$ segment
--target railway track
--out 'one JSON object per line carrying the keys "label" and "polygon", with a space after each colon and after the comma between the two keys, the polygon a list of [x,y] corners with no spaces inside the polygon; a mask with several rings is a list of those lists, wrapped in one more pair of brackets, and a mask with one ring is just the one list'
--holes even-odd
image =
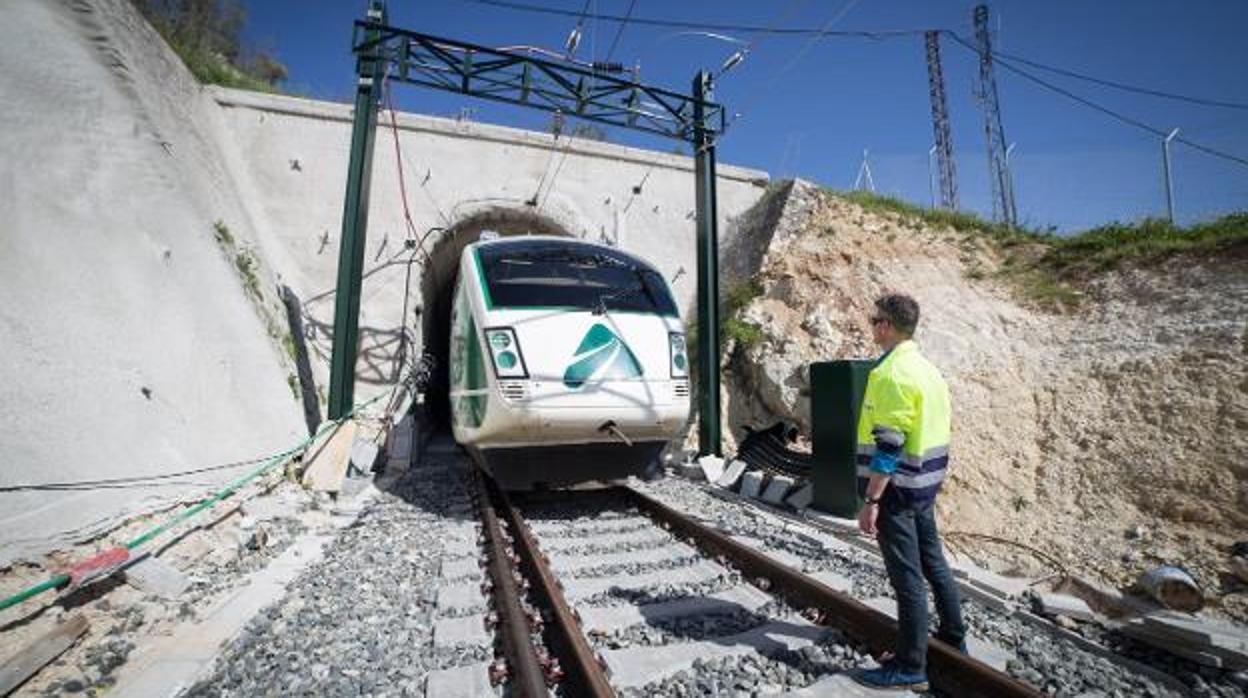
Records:
{"label": "railway track", "polygon": [[[545,695],[548,687],[565,696],[749,693],[783,695],[887,695],[858,687],[848,673],[891,645],[896,623],[887,614],[858,602],[821,581],[630,488],[618,486],[602,490],[547,493],[539,497],[508,497],[479,474],[476,498],[487,543],[494,613],[512,695]],[[935,693],[962,696],[1039,696],[1039,691],[934,640],[929,649],[929,676]]]}

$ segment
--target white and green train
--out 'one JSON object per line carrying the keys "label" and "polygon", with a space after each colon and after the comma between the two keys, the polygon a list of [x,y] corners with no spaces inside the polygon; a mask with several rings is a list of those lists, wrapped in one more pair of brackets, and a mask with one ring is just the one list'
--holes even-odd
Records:
{"label": "white and green train", "polygon": [[667,282],[649,263],[614,248],[566,238],[529,236],[484,239],[464,247],[451,311],[449,364],[452,429],[455,439],[505,487],[515,489],[558,486],[643,473],[655,463],[667,443],[680,435],[690,415],[689,362],[680,316]]}

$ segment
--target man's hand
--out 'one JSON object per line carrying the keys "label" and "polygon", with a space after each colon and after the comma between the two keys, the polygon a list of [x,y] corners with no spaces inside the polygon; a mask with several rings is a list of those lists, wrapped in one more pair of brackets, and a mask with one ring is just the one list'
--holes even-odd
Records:
{"label": "man's hand", "polygon": [[858,515],[858,525],[861,532],[869,536],[876,536],[878,531],[876,525],[878,513],[879,505],[863,504]]}

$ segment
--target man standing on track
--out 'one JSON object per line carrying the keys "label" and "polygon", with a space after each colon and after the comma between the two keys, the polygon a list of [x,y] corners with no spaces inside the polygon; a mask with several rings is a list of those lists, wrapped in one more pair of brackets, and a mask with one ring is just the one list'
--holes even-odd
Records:
{"label": "man standing on track", "polygon": [[857,430],[859,489],[865,500],[858,517],[860,531],[878,538],[888,577],[897,599],[899,631],[894,654],[883,661],[882,667],[857,674],[858,681],[873,687],[927,690],[926,658],[928,639],[928,610],[925,578],[935,595],[940,622],[937,638],[966,653],[964,627],[958,590],[942,551],[935,518],[934,502],[947,471],[950,434],[950,404],[948,387],[937,369],[922,355],[912,337],[919,319],[919,306],[912,297],[896,294],[878,298],[870,321],[874,340],[884,351],[868,378]]}

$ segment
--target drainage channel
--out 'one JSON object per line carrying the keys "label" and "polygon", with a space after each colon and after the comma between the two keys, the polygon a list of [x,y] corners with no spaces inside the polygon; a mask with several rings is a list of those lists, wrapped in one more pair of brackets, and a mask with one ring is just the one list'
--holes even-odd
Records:
{"label": "drainage channel", "polygon": [[[758,695],[869,695],[850,678],[849,671],[868,662],[867,650],[880,651],[891,643],[896,623],[886,616],[628,487],[615,487],[594,492],[559,492],[537,497],[516,496],[519,509],[500,491],[490,492],[500,519],[507,522],[521,571],[546,620],[541,632],[564,677],[555,690],[561,695],[634,696],[672,693],[702,695],[745,691]],[[1037,691],[984,664],[934,642],[929,654],[933,686],[939,693],[963,696],[1040,696]]]}

